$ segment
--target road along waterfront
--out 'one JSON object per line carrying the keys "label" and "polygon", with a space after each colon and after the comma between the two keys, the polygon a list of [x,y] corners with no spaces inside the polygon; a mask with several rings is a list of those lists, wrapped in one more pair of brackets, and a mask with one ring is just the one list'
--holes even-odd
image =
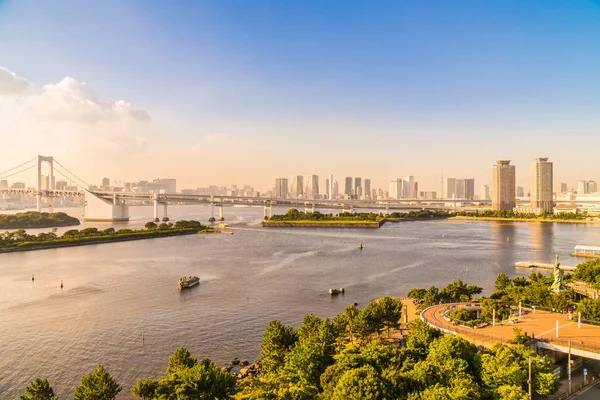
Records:
{"label": "road along waterfront", "polygon": [[[527,276],[530,270],[516,270],[514,263],[521,260],[551,262],[557,252],[565,263],[574,265],[580,262],[569,256],[576,244],[600,245],[600,227],[578,224],[491,222],[445,220],[405,222],[385,225],[376,230],[293,228],[261,228],[262,208],[226,208],[224,217],[235,235],[195,235],[0,255],[0,391],[9,399],[17,397],[30,380],[38,376],[48,378],[60,397],[69,398],[80,378],[101,363],[125,386],[120,398],[130,398],[129,391],[136,379],[161,375],[166,368],[168,359],[178,345],[185,345],[195,355],[224,363],[235,357],[250,359],[258,358],[263,329],[272,318],[296,326],[304,314],[311,313],[331,317],[356,301],[361,308],[374,298],[389,295],[403,297],[413,287],[442,286],[458,278],[484,288],[484,294],[491,294],[495,277],[502,271],[510,276]],[[195,219],[204,222],[210,217],[210,206],[175,206],[169,208],[170,219]],[[152,217],[152,207],[131,208],[134,219],[126,224],[82,224],[81,229],[88,226],[126,228],[140,228]],[[185,275],[198,275],[202,280],[198,287],[179,293],[176,280]],[[331,298],[325,293],[329,287],[345,287],[346,295]],[[363,251],[356,248],[363,241]]]}

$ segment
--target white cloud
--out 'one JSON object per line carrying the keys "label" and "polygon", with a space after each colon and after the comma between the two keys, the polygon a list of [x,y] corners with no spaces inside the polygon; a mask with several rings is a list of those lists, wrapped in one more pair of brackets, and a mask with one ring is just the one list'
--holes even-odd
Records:
{"label": "white cloud", "polygon": [[108,159],[115,160],[122,159],[124,155],[140,154],[146,151],[148,134],[153,129],[150,116],[145,110],[137,109],[121,99],[116,101],[99,99],[86,84],[68,76],[57,83],[37,87],[24,78],[19,77],[5,68],[0,67],[0,143],[12,149],[12,155],[18,163],[18,157],[29,157],[36,154],[51,154],[57,156],[66,156],[99,163]]}
{"label": "white cloud", "polygon": [[31,85],[26,79],[19,77],[15,74],[4,67],[0,66],[0,96],[5,95],[11,95],[23,93],[29,89]]}

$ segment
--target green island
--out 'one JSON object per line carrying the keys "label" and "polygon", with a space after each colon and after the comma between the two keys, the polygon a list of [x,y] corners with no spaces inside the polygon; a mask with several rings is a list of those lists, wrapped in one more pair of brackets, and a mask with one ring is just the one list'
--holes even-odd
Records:
{"label": "green island", "polygon": [[496,220],[513,221],[528,221],[551,222],[576,223],[588,223],[590,217],[587,212],[578,213],[568,212],[556,214],[550,213],[544,213],[540,214],[521,212],[516,212],[512,210],[478,210],[476,211],[457,211],[451,215],[457,219],[470,219],[492,221]]}
{"label": "green island", "polygon": [[12,214],[0,214],[0,229],[14,229],[37,228],[43,228],[69,226],[79,225],[80,223],[79,219],[70,216],[63,212],[51,213],[31,211],[27,212]]}
{"label": "green island", "polygon": [[412,220],[418,220],[438,218],[447,218],[451,215],[447,211],[428,210],[424,210],[405,212],[395,212],[389,215],[384,216],[378,213],[356,213],[343,212],[336,215],[330,214],[325,214],[318,211],[310,212],[305,213],[294,208],[287,210],[286,214],[274,215],[263,221],[263,227],[332,227],[337,228],[341,227],[346,228],[378,228],[387,222],[396,222]]}
{"label": "green island", "polygon": [[137,230],[129,229],[119,229],[109,228],[102,230],[92,227],[80,230],[74,229],[68,230],[60,236],[56,234],[56,228],[49,232],[44,232],[37,234],[29,234],[23,229],[5,232],[0,235],[0,253],[46,249],[51,248],[65,247],[105,243],[156,238],[201,233],[220,232],[197,221],[189,221],[181,220],[174,223],[162,223],[158,225],[153,222],[146,223],[145,228]]}
{"label": "green island", "polygon": [[[132,398],[146,400],[154,399],[319,400],[379,400],[390,399],[413,400],[447,399],[470,400],[528,400],[528,368],[531,362],[532,392],[542,398],[558,392],[560,379],[554,374],[555,366],[547,355],[537,353],[529,347],[530,335],[514,327],[514,338],[506,343],[497,342],[486,348],[477,346],[461,336],[444,334],[416,317],[422,309],[443,303],[471,302],[483,289],[457,280],[444,287],[414,288],[408,293],[409,299],[385,297],[374,300],[363,308],[351,305],[332,319],[307,314],[297,328],[273,320],[267,325],[263,335],[260,359],[250,364],[238,361],[243,368],[237,373],[230,372],[235,363],[222,368],[207,358],[199,360],[183,347],[177,348],[169,360],[165,373],[161,377],[140,379],[130,390]],[[493,295],[476,299],[482,306],[479,317],[465,308],[452,311],[449,316],[455,325],[475,326],[490,322],[493,314],[500,321],[515,315],[515,305],[522,302],[561,312],[573,306],[588,320],[600,320],[600,301],[588,298],[578,301],[571,288],[557,293],[551,290],[556,279],[533,271],[529,277],[509,278],[505,273],[496,277]],[[75,390],[75,399],[114,399],[124,388],[100,365],[83,378]],[[580,264],[575,272],[564,277],[564,282],[584,281],[600,288],[600,259]],[[48,380],[37,378],[24,391],[21,400],[57,399]],[[408,303],[412,309],[408,324],[401,322]]]}

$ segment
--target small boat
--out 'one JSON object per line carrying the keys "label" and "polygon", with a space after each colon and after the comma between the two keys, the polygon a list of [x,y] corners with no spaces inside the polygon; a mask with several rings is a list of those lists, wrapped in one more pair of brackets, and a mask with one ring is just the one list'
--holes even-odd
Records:
{"label": "small boat", "polygon": [[334,288],[329,288],[328,294],[330,295],[334,295],[343,294],[345,293],[345,289],[343,288],[338,288],[340,289]]}
{"label": "small boat", "polygon": [[190,288],[198,284],[199,284],[199,278],[195,276],[186,276],[188,277],[184,277],[179,280],[178,285],[179,290],[185,289],[186,288]]}

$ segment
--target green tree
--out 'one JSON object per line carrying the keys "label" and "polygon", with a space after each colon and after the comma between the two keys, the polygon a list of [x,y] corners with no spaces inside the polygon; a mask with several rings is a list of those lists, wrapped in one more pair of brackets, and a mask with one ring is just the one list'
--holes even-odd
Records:
{"label": "green tree", "polygon": [[131,391],[132,395],[136,398],[139,398],[143,400],[153,400],[156,396],[157,390],[159,386],[159,381],[151,378],[148,378],[144,380],[138,380],[134,386]]}
{"label": "green tree", "polygon": [[284,326],[279,320],[272,320],[267,326],[263,335],[263,339],[261,345],[261,367],[265,373],[275,372],[284,366],[286,356],[298,340],[298,335],[292,326]]}
{"label": "green tree", "polygon": [[228,399],[236,392],[236,378],[230,373],[216,365],[210,359],[205,359],[183,372],[181,380],[174,389],[178,399]]}
{"label": "green tree", "polygon": [[376,371],[371,365],[366,365],[359,368],[348,370],[342,375],[337,384],[333,393],[332,400],[376,400],[382,398],[383,390],[383,384]]}
{"label": "green tree", "polygon": [[497,388],[497,392],[499,399],[504,400],[528,400],[529,398],[528,394],[522,387],[514,385],[503,385]]}
{"label": "green tree", "polygon": [[440,295],[443,300],[449,302],[459,302],[470,301],[475,294],[480,294],[483,289],[474,285],[468,285],[463,283],[462,280],[459,279],[453,282],[452,282],[446,286],[440,291]]}
{"label": "green tree", "polygon": [[49,383],[48,380],[44,379],[37,378],[29,384],[25,389],[26,393],[18,398],[21,400],[50,400],[57,399],[52,388]]}
{"label": "green tree", "polygon": [[495,281],[494,288],[496,292],[506,293],[512,288],[512,284],[510,279],[507,274],[502,273],[497,276],[497,277]]}
{"label": "green tree", "polygon": [[168,367],[165,373],[165,376],[169,377],[193,367],[197,364],[197,359],[191,355],[191,354],[185,347],[181,346],[176,349],[174,353],[170,358],[168,363]]}
{"label": "green tree", "polygon": [[157,228],[157,224],[151,221],[145,224],[145,229],[150,230],[158,229]]}
{"label": "green tree", "polygon": [[583,318],[590,320],[596,321],[600,321],[600,300],[596,300],[588,298],[584,298],[579,304],[579,310],[581,313]]}
{"label": "green tree", "polygon": [[101,364],[93,372],[88,375],[81,378],[80,385],[75,388],[74,400],[114,400],[122,388]]}

